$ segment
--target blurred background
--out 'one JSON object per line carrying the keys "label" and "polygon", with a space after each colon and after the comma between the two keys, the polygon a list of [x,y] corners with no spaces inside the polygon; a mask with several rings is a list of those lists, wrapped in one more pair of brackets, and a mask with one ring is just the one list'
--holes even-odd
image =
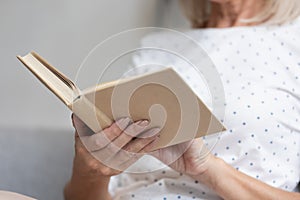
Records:
{"label": "blurred background", "polygon": [[[0,190],[9,190],[45,200],[58,200],[63,199],[63,187],[71,175],[73,152],[73,130],[68,109],[49,91],[16,59],[16,55],[24,55],[32,50],[36,51],[70,78],[74,79],[79,66],[90,50],[100,42],[112,35],[132,28],[153,26],[177,29],[189,26],[181,12],[177,0],[149,0],[145,1],[137,0],[126,1],[122,0],[87,0],[83,1],[71,0],[51,0],[46,1],[28,0],[24,1],[10,0],[2,0],[0,4],[0,49],[1,61],[0,84],[1,89],[0,112]],[[84,78],[89,79],[88,73]]]}

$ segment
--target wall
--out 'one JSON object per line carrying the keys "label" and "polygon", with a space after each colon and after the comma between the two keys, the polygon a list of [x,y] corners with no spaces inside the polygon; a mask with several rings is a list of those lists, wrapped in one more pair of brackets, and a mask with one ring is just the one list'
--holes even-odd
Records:
{"label": "wall", "polygon": [[87,0],[83,1],[75,0],[57,0],[45,1],[29,0],[23,1],[11,0],[9,1],[1,1],[0,6],[0,52],[1,58],[0,87],[1,92],[0,117],[0,127],[20,127],[24,128],[28,127],[45,128],[66,129],[70,129],[70,114],[64,105],[60,102],[31,75],[17,60],[15,56],[19,54],[23,55],[32,50],[36,51],[57,67],[68,76],[73,79],[80,64],[84,58],[94,46],[108,37],[121,31],[137,27],[150,26],[157,26],[159,19],[160,1],[156,0],[150,0],[146,1],[134,0],[125,1],[119,0]]}

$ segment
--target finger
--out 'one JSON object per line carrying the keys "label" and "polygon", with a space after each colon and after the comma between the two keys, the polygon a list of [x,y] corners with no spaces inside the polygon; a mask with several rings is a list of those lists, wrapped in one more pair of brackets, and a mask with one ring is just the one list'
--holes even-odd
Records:
{"label": "finger", "polygon": [[158,136],[159,138],[159,133],[161,129],[156,127],[154,127],[147,131],[145,131],[137,136],[137,138],[150,138],[154,136]]}
{"label": "finger", "polygon": [[72,113],[71,116],[72,123],[73,127],[75,127],[74,122],[74,115],[76,114]]}
{"label": "finger", "polygon": [[90,136],[81,136],[80,139],[81,141],[88,150],[89,151],[91,152],[99,150],[103,148],[108,145],[111,141],[109,140],[108,139],[104,134],[100,132],[101,133],[97,133]]}
{"label": "finger", "polygon": [[150,154],[154,153],[152,154],[158,154],[159,152],[159,150],[154,151],[151,151],[153,149],[158,142],[159,137],[157,136],[156,135],[156,139],[151,142],[142,149],[137,153],[131,153],[131,154],[130,158],[129,158],[125,161],[119,165],[119,169],[123,171],[125,170],[132,165],[137,161],[143,156],[145,155],[145,153],[149,154],[148,152],[150,151]]}
{"label": "finger", "polygon": [[149,144],[157,138],[159,137],[155,135],[161,130],[158,128],[153,128],[141,134],[144,135],[151,135],[151,137],[143,138],[138,137],[137,139],[133,140],[124,146],[124,148],[120,150],[136,153],[140,151],[146,147]]}
{"label": "finger", "polygon": [[[82,142],[80,138],[81,137],[75,137],[75,154],[78,155],[82,155],[88,153],[89,153],[85,146]],[[76,133],[77,135],[77,132]]]}
{"label": "finger", "polygon": [[113,143],[108,144],[106,147],[105,147],[99,150],[91,152],[91,153],[94,157],[95,158],[104,164],[109,164],[111,163],[107,162],[110,158],[115,156],[119,150],[119,148],[114,145],[110,145]]}
{"label": "finger", "polygon": [[110,164],[109,165],[113,167],[114,168],[119,169],[119,167],[122,163],[126,162],[134,157],[140,156],[137,153],[129,152],[122,149],[123,150],[118,151],[114,156],[109,158],[106,162]]}
{"label": "finger", "polygon": [[127,117],[126,117],[118,120],[109,127],[103,130],[103,134],[107,137],[107,139],[111,141],[120,136],[122,132],[126,129],[131,122],[131,119]]}
{"label": "finger", "polygon": [[[153,142],[157,140],[159,136],[156,135],[160,130],[159,128],[153,128],[147,131],[146,130],[146,134],[153,135],[155,136],[153,136],[145,139],[139,138],[138,138],[129,142],[128,144],[124,146],[124,148],[119,151],[116,155],[116,156],[110,159],[109,163],[113,163],[115,167],[116,166],[122,165],[123,163],[127,163],[128,160],[132,160],[133,157],[139,158],[141,156],[146,152],[148,151],[147,148],[150,150],[152,149],[157,142]],[[135,161],[137,160],[135,159],[134,159]]]}
{"label": "finger", "polygon": [[113,140],[119,135],[123,132],[121,131],[124,130],[127,126],[129,124],[130,120],[129,118],[121,118],[114,123],[108,128],[103,131],[100,132],[92,135],[90,136],[82,136],[81,139],[83,143],[90,152],[95,151],[97,151],[105,147]]}
{"label": "finger", "polygon": [[[104,148],[97,151],[92,152],[93,156],[97,158],[99,160],[103,162],[104,162],[115,156],[122,147],[123,147],[129,142],[136,136],[140,134],[145,129],[149,122],[144,120],[143,120],[136,122],[128,126],[116,139],[111,142]],[[125,130],[127,130],[127,133],[125,133]]]}
{"label": "finger", "polygon": [[160,150],[157,150],[149,152],[147,154],[159,160],[160,156],[160,152],[162,152]]}
{"label": "finger", "polygon": [[157,150],[153,151],[155,150],[153,150],[159,142],[159,136],[156,136],[155,140],[154,140],[147,145],[142,149],[138,152],[141,153],[145,153],[149,154],[153,156],[156,154],[154,153],[159,151]]}
{"label": "finger", "polygon": [[81,119],[74,114],[72,115],[72,119],[74,127],[77,131],[79,136],[93,135],[92,134],[94,133]]}
{"label": "finger", "polygon": [[75,139],[80,137],[79,136],[79,135],[77,131],[75,129],[75,135],[74,133]]}
{"label": "finger", "polygon": [[122,163],[118,166],[119,170],[124,171],[140,159],[144,154],[135,154],[134,156],[130,157],[131,158],[126,161]]}
{"label": "finger", "polygon": [[154,136],[152,138],[142,139],[137,139],[133,140],[126,145],[123,149],[119,150],[117,154],[115,156],[110,158],[108,162],[114,165],[114,166],[118,166],[123,163],[129,160],[133,157],[138,156],[134,154],[139,154],[139,152],[158,137]]}
{"label": "finger", "polygon": [[150,123],[146,120],[140,120],[142,121],[138,121],[128,126],[119,137],[118,137],[110,144],[108,145],[113,146],[115,146],[120,149],[122,148],[128,143],[135,137],[139,135],[141,133],[146,129],[146,126]]}
{"label": "finger", "polygon": [[72,120],[74,128],[79,128],[77,129],[81,128],[84,128],[86,126],[82,120],[73,113],[72,116]]}

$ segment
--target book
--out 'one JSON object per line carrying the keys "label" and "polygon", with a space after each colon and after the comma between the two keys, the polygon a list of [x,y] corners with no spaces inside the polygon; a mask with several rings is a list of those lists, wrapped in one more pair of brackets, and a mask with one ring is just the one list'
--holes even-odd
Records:
{"label": "book", "polygon": [[82,90],[81,90],[68,78],[35,52],[31,52],[24,56],[16,56],[20,61],[77,116],[94,132],[96,133],[111,125],[117,119],[123,117],[130,117],[134,121],[144,119],[150,120],[149,128],[156,127],[161,127],[159,140],[153,150],[181,143],[200,137],[224,131],[226,129],[201,100],[185,82],[176,71],[169,67],[157,71],[101,84]]}

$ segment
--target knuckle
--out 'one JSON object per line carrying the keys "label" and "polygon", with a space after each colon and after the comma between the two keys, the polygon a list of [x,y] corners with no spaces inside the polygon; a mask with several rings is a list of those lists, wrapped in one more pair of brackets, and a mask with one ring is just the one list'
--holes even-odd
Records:
{"label": "knuckle", "polygon": [[149,139],[137,139],[133,142],[135,143],[130,144],[130,143],[126,146],[124,150],[128,151],[129,152],[136,152],[141,150],[146,147],[147,147],[147,145],[153,140]]}
{"label": "knuckle", "polygon": [[101,169],[101,174],[105,176],[109,176],[112,175],[112,170],[110,168],[106,167],[105,167]]}
{"label": "knuckle", "polygon": [[85,148],[85,147],[77,145],[75,148],[75,153],[81,155],[86,153],[87,151]]}
{"label": "knuckle", "polygon": [[155,145],[155,142],[150,142],[152,143],[147,144],[142,150],[143,153],[150,152]]}
{"label": "knuckle", "polygon": [[98,137],[95,137],[93,142],[96,147],[102,148],[107,145],[108,141],[105,136],[104,138],[103,135],[98,135]]}
{"label": "knuckle", "polygon": [[112,155],[116,153],[119,149],[114,143],[110,143],[105,149],[108,155]]}
{"label": "knuckle", "polygon": [[144,143],[141,142],[143,141],[140,141],[136,143],[136,147],[133,149],[139,150],[143,148],[144,147]]}
{"label": "knuckle", "polygon": [[124,131],[125,134],[132,137],[136,137],[141,131],[138,129],[142,128],[138,126],[139,125],[133,124],[131,125],[126,129]]}
{"label": "knuckle", "polygon": [[121,149],[124,150],[126,152],[130,152],[132,149],[133,148],[129,145],[127,145]]}
{"label": "knuckle", "polygon": [[128,157],[128,153],[135,152],[136,147],[132,145],[128,145],[124,150],[127,154]]}
{"label": "knuckle", "polygon": [[133,140],[131,139],[135,138],[133,137],[130,135],[129,135],[125,132],[122,133],[122,138],[125,142],[126,140],[126,144],[131,143],[129,142]]}
{"label": "knuckle", "polygon": [[89,160],[91,161],[87,161],[86,166],[90,175],[97,175],[102,174],[101,171],[102,170],[101,166],[98,161],[94,160]]}
{"label": "knuckle", "polygon": [[116,137],[120,135],[122,131],[118,126],[114,124],[115,125],[113,125],[110,127],[109,128],[107,131],[110,136]]}
{"label": "knuckle", "polygon": [[137,145],[138,149],[142,149],[146,147],[153,139],[152,138],[148,138],[146,139],[139,139],[138,144]]}
{"label": "knuckle", "polygon": [[100,138],[95,138],[94,141],[95,146],[99,147],[102,146],[102,142],[101,142]]}
{"label": "knuckle", "polygon": [[99,169],[99,165],[98,161],[94,160],[90,160],[88,161],[87,162],[87,166],[90,170],[95,171]]}

